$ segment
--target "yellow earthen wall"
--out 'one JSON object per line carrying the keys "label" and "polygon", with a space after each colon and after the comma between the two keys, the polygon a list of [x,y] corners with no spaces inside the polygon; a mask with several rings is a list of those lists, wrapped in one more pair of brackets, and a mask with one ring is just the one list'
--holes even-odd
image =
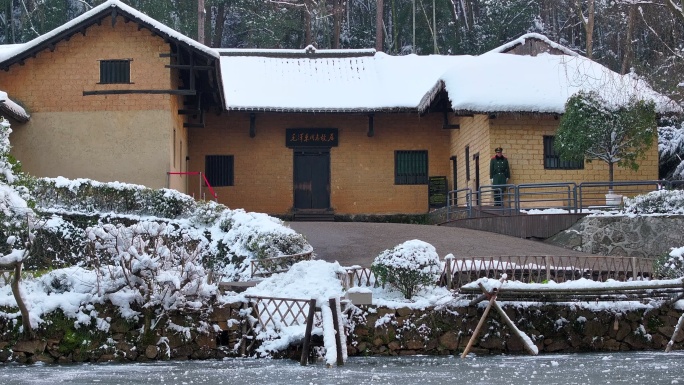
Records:
{"label": "yellow earthen wall", "polygon": [[[285,128],[338,128],[339,146],[331,148],[331,205],[336,213],[347,214],[371,213],[382,214],[405,213],[424,213],[428,211],[427,185],[394,185],[394,150],[428,150],[429,176],[449,176],[449,130],[443,130],[440,115],[420,117],[416,114],[397,114],[375,115],[375,136],[367,137],[368,119],[367,115],[333,114],[256,114],[256,138],[249,138],[249,115],[240,113],[225,113],[219,116],[209,115],[206,128],[190,130],[190,171],[204,171],[204,156],[209,155],[234,155],[235,186],[216,188],[220,201],[230,207],[276,214],[286,214],[293,207],[293,150],[285,146]],[[199,188],[191,181],[189,190],[196,195]]]}
{"label": "yellow earthen wall", "polygon": [[[511,171],[511,184],[532,183],[565,182],[608,181],[608,165],[601,161],[595,160],[590,163],[585,163],[583,170],[572,170],[544,169],[543,136],[548,135],[554,135],[560,121],[549,115],[529,116],[500,115],[495,119],[490,119],[491,133],[491,142],[489,150],[490,158],[494,152],[494,148],[500,146],[504,148],[504,155],[508,158]],[[639,162],[640,166],[638,172],[616,166],[614,180],[658,180],[658,155],[656,143],[648,153],[646,158]],[[489,172],[487,163],[487,178]]]}
{"label": "yellow earthen wall", "polygon": [[[52,176],[83,177],[106,181],[116,180],[143,184],[155,188],[167,186],[166,174],[171,168],[173,127],[183,127],[176,113],[178,97],[165,94],[134,94],[83,96],[83,91],[146,89],[164,90],[172,88],[170,72],[164,66],[169,63],[169,58],[161,58],[159,53],[169,53],[170,47],[162,38],[152,36],[149,30],[138,28],[136,23],[126,23],[119,17],[113,28],[109,17],[99,25],[88,27],[85,36],[79,33],[58,43],[53,53],[48,49],[39,52],[35,58],[27,58],[24,65],[15,64],[6,72],[0,71],[0,88],[25,107],[33,117],[28,123],[14,126],[11,138],[13,153],[24,165],[24,170],[36,176]],[[131,84],[99,84],[99,59],[131,59]]]}
{"label": "yellow earthen wall", "polygon": [[[461,117],[456,119],[460,125],[460,129],[451,130],[451,139],[450,154],[457,157],[457,173],[458,177],[457,186],[458,189],[467,188],[475,189],[475,172],[476,168],[473,156],[479,153],[480,157],[480,185],[489,184],[489,174],[490,144],[489,125],[487,116],[483,115],[476,115],[472,117]],[[465,150],[465,146],[469,146],[469,158],[466,162]],[[470,171],[470,180],[467,179],[466,166],[469,165]]]}

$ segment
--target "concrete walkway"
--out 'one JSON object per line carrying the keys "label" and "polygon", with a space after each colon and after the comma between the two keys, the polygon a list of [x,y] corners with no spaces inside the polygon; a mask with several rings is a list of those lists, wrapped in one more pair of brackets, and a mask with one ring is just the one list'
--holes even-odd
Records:
{"label": "concrete walkway", "polygon": [[481,256],[587,256],[591,255],[534,241],[487,232],[453,227],[420,225],[376,223],[354,222],[287,222],[291,228],[304,235],[313,247],[317,258],[331,262],[338,261],[342,266],[360,265],[368,268],[378,254],[408,240],[417,239],[433,244],[441,258],[450,253],[458,257]]}

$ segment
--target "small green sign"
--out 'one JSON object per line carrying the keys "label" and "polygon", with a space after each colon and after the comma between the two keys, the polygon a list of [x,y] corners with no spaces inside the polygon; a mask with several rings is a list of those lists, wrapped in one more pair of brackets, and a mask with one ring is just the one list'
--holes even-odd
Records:
{"label": "small green sign", "polygon": [[445,207],[447,203],[448,185],[446,176],[430,176],[428,180],[428,199],[430,208],[438,208]]}

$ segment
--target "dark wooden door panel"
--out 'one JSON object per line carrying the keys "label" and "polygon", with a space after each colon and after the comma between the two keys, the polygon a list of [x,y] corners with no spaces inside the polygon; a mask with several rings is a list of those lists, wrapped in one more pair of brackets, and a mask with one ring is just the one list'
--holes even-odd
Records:
{"label": "dark wooden door panel", "polygon": [[328,209],[330,206],[330,153],[327,151],[295,151],[294,156],[294,207],[298,209]]}

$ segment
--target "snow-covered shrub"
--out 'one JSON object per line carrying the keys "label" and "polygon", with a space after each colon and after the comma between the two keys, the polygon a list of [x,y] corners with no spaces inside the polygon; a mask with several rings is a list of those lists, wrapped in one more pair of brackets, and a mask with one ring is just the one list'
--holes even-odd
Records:
{"label": "snow-covered shrub", "polygon": [[149,215],[172,219],[189,217],[194,210],[197,204],[193,198],[187,195],[171,189],[161,189],[155,190],[139,185],[115,182],[104,183],[87,179],[68,179],[60,177],[57,178],[38,178],[33,187],[33,193],[39,206],[46,208],[59,208],[69,211],[90,212],[115,212],[124,214]]}
{"label": "snow-covered shrub", "polygon": [[141,309],[155,309],[159,312],[170,310],[202,306],[201,298],[210,294],[204,286],[206,273],[202,263],[203,248],[207,245],[202,240],[194,238],[186,230],[178,230],[168,224],[149,221],[145,221],[131,226],[108,224],[87,229],[87,236],[90,242],[88,246],[92,252],[88,265],[96,271],[99,277],[98,290],[100,295],[108,295],[113,298],[112,293],[117,293],[129,299]]}
{"label": "snow-covered shrub", "polygon": [[441,271],[441,266],[438,255],[434,247],[428,243],[418,240],[411,240],[396,246],[392,249],[386,250],[376,257],[371,267],[374,274],[383,285],[388,284],[401,292],[406,299],[410,299],[416,290],[422,286],[435,285]]}
{"label": "snow-covered shrub", "polygon": [[211,267],[227,281],[250,279],[250,260],[262,259],[302,253],[311,250],[311,246],[302,235],[285,226],[281,220],[261,213],[247,212],[243,210],[228,210],[222,216],[218,226],[222,233],[212,232],[212,238],[213,248],[216,252],[209,263]]}
{"label": "snow-covered shrub", "polygon": [[654,273],[657,279],[674,279],[684,277],[684,247],[673,248],[671,252],[656,259],[654,263]]}
{"label": "snow-covered shrub", "polygon": [[9,136],[12,131],[9,122],[0,116],[0,264],[7,265],[16,262],[19,255],[19,250],[24,248],[28,239],[27,229],[29,221],[32,221],[34,214],[27,201],[28,195],[24,186],[17,186],[16,165],[9,156],[10,146]]}
{"label": "snow-covered shrub", "polygon": [[196,205],[195,209],[191,215],[190,219],[194,224],[199,225],[211,225],[216,223],[220,223],[220,220],[223,214],[228,208],[221,204],[214,201],[199,201]]}
{"label": "snow-covered shrub", "polygon": [[663,127],[658,128],[659,133],[658,138],[659,162],[661,178],[679,180],[684,180],[684,122],[680,122],[679,124],[671,123]]}
{"label": "snow-covered shrub", "polygon": [[659,213],[666,214],[684,214],[684,191],[680,190],[657,190],[646,194],[637,196],[633,198],[625,198],[624,210],[628,213],[643,214],[655,214]]}
{"label": "snow-covered shrub", "polygon": [[187,217],[196,208],[196,201],[190,196],[171,189],[161,189],[157,190],[153,190],[151,194],[151,206],[153,215],[164,218],[174,218]]}

